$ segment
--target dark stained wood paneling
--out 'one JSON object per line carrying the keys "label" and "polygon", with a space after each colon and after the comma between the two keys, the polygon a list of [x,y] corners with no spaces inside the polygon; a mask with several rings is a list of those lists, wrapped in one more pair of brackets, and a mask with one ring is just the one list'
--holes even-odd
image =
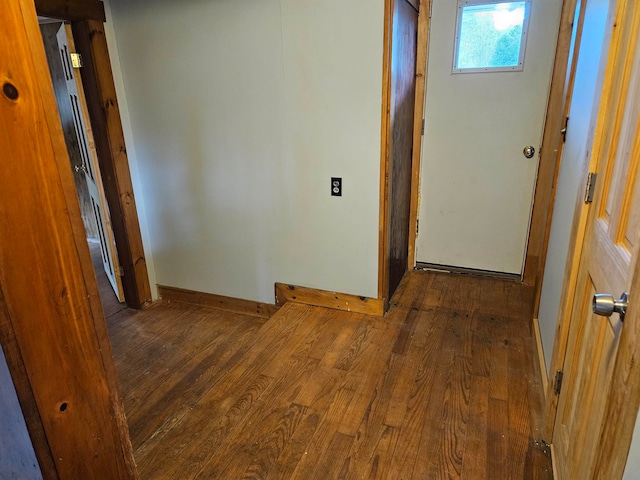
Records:
{"label": "dark stained wood paneling", "polygon": [[79,21],[72,24],[74,38],[77,51],[82,54],[84,64],[82,77],[105,193],[110,210],[113,230],[119,258],[123,274],[122,282],[127,305],[133,308],[139,308],[151,299],[150,288],[140,229],[123,132],[103,24],[97,21]]}
{"label": "dark stained wood paneling", "polygon": [[408,261],[412,166],[415,94],[416,77],[415,79],[418,15],[414,7],[405,0],[395,0],[394,4],[391,63],[390,135],[389,154],[389,218],[388,222],[389,276],[387,299],[391,298],[407,269]]}
{"label": "dark stained wood paneling", "polygon": [[141,477],[159,479],[323,479],[341,478],[418,479],[435,478],[552,480],[550,453],[540,438],[541,389],[535,372],[533,339],[530,334],[531,289],[510,281],[437,273],[411,272],[400,285],[392,308],[385,318],[288,302],[269,320],[163,301],[139,312],[123,311],[108,320]]}
{"label": "dark stained wood paneling", "polygon": [[[0,43],[0,86],[0,158],[4,159],[0,179],[0,309],[1,341],[39,461],[46,460],[42,473],[63,479],[91,478],[132,479],[137,477],[123,409],[119,398],[110,347],[97,293],[67,154],[33,2],[29,0],[6,2],[0,20],[4,41]],[[53,460],[55,474],[49,468],[47,457]],[[42,428],[31,429],[38,422]]]}
{"label": "dark stained wood paneling", "polygon": [[96,0],[35,0],[37,15],[64,20],[80,20],[91,19],[104,22],[106,20],[103,2]]}

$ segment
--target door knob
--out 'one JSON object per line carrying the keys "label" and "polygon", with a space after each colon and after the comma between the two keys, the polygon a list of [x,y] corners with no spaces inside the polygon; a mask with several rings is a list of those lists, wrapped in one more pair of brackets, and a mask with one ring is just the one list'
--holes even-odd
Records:
{"label": "door knob", "polygon": [[535,148],[532,146],[525,146],[523,150],[523,155],[527,158],[531,158],[534,156],[535,152]]}
{"label": "door knob", "polygon": [[592,303],[592,309],[595,314],[608,317],[614,313],[618,313],[621,321],[624,321],[624,317],[628,306],[628,292],[624,292],[619,300],[615,300],[613,296],[609,294],[595,294]]}

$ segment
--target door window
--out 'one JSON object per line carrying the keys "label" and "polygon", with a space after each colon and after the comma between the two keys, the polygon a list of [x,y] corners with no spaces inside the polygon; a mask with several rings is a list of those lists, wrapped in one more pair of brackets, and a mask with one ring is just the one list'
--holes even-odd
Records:
{"label": "door window", "polygon": [[459,0],[458,7],[453,73],[469,73],[495,71],[523,71],[525,48],[530,7],[530,0],[506,2],[493,2],[485,0]]}

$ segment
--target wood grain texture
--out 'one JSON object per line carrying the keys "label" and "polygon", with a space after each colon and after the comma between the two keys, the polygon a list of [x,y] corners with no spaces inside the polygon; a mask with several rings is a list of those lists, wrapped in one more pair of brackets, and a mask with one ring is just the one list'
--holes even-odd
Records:
{"label": "wood grain texture", "polygon": [[[424,103],[427,66],[427,60],[429,45],[429,37],[431,0],[420,0],[418,23],[418,33],[416,57],[416,73],[413,143],[415,145],[421,145],[422,139],[422,123],[425,107]],[[412,160],[411,196],[410,203],[408,252],[408,269],[413,269],[415,265],[415,245],[418,232],[418,213],[420,201],[420,189],[421,148],[414,148]]]}
{"label": "wood grain texture", "polygon": [[408,268],[410,210],[411,200],[414,117],[416,75],[416,61],[418,14],[415,8],[406,0],[394,0],[393,25],[391,41],[390,127],[389,150],[388,220],[388,240],[387,247],[389,251],[388,280],[388,289],[385,293],[385,298],[391,298]]}
{"label": "wood grain texture", "polygon": [[328,308],[373,315],[382,315],[384,307],[382,300],[348,294],[286,284],[276,283],[275,287],[276,305],[280,306],[287,302],[293,302],[324,307]]}
{"label": "wood grain texture", "polygon": [[158,285],[158,291],[160,298],[168,301],[188,303],[218,309],[225,311],[268,319],[276,313],[278,309],[276,305],[214,294],[195,291],[173,287]]}
{"label": "wood grain texture", "polygon": [[[74,186],[33,3],[25,0],[5,4],[0,21],[6,40],[0,44],[0,84],[4,85],[0,99],[0,156],[4,159],[0,185],[3,198],[0,209],[0,319],[3,345],[39,461],[44,460],[43,472],[54,478],[136,478],[136,471],[116,379],[106,327],[102,314]],[[43,445],[42,432],[47,440]],[[32,430],[33,424],[42,426]]]}
{"label": "wood grain texture", "polygon": [[551,459],[539,438],[541,393],[534,369],[535,353],[529,326],[531,288],[501,280],[432,273],[412,272],[402,281],[386,318],[289,302],[268,320],[180,303],[160,302],[143,311],[126,310],[109,318],[115,356],[141,476],[148,479],[331,479],[387,479],[460,478],[551,479]]}
{"label": "wood grain texture", "polygon": [[35,0],[37,15],[53,18],[70,21],[91,19],[103,22],[106,21],[104,6],[102,1],[94,0]]}
{"label": "wood grain texture", "polygon": [[391,70],[390,66],[391,52],[391,38],[394,0],[384,0],[383,46],[382,75],[381,137],[380,182],[379,232],[378,259],[378,299],[383,300],[385,310],[390,299],[385,297],[388,291],[389,277],[389,264],[390,254],[388,244],[388,228],[389,182],[390,177],[389,148],[391,131],[390,126],[391,94],[390,90],[391,80]]}
{"label": "wood grain texture", "polygon": [[529,237],[525,259],[524,279],[527,284],[535,285],[536,299],[534,310],[537,315],[540,292],[553,211],[554,189],[558,175],[562,143],[561,136],[567,101],[567,76],[570,66],[570,50],[577,0],[563,0],[563,4],[546,115],[541,147],[530,225]]}
{"label": "wood grain texture", "polygon": [[113,230],[123,275],[122,280],[126,303],[133,308],[139,308],[151,300],[151,293],[143,246],[120,115],[103,23],[93,20],[73,22],[72,27],[77,52],[82,55],[84,64],[82,79],[105,191],[110,210]]}

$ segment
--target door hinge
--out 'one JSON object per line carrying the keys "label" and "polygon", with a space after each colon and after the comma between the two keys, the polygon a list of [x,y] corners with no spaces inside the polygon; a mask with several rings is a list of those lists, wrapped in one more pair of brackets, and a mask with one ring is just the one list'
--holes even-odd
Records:
{"label": "door hinge", "polygon": [[429,17],[431,20],[432,16],[432,12],[434,0],[431,0],[429,3]]}
{"label": "door hinge", "polygon": [[425,125],[425,120],[424,118],[422,119],[421,134],[424,135]]}
{"label": "door hinge", "polygon": [[122,265],[118,265],[118,267],[117,276],[121,277],[125,277],[124,276]]}
{"label": "door hinge", "polygon": [[416,237],[418,236],[419,230],[419,219],[417,219],[416,222]]}
{"label": "door hinge", "polygon": [[72,67],[77,69],[82,67],[83,63],[81,54],[77,53],[70,53],[71,63],[72,63]]}
{"label": "door hinge", "polygon": [[567,116],[565,120],[565,124],[564,126],[561,130],[562,139],[563,143],[566,143],[567,131],[568,127],[569,117]]}
{"label": "door hinge", "polygon": [[559,395],[561,390],[563,376],[563,372],[561,370],[557,370],[555,375],[554,384],[554,391],[555,395]]}
{"label": "door hinge", "polygon": [[584,202],[587,204],[592,203],[594,195],[597,177],[597,173],[590,172],[588,175],[585,189]]}

